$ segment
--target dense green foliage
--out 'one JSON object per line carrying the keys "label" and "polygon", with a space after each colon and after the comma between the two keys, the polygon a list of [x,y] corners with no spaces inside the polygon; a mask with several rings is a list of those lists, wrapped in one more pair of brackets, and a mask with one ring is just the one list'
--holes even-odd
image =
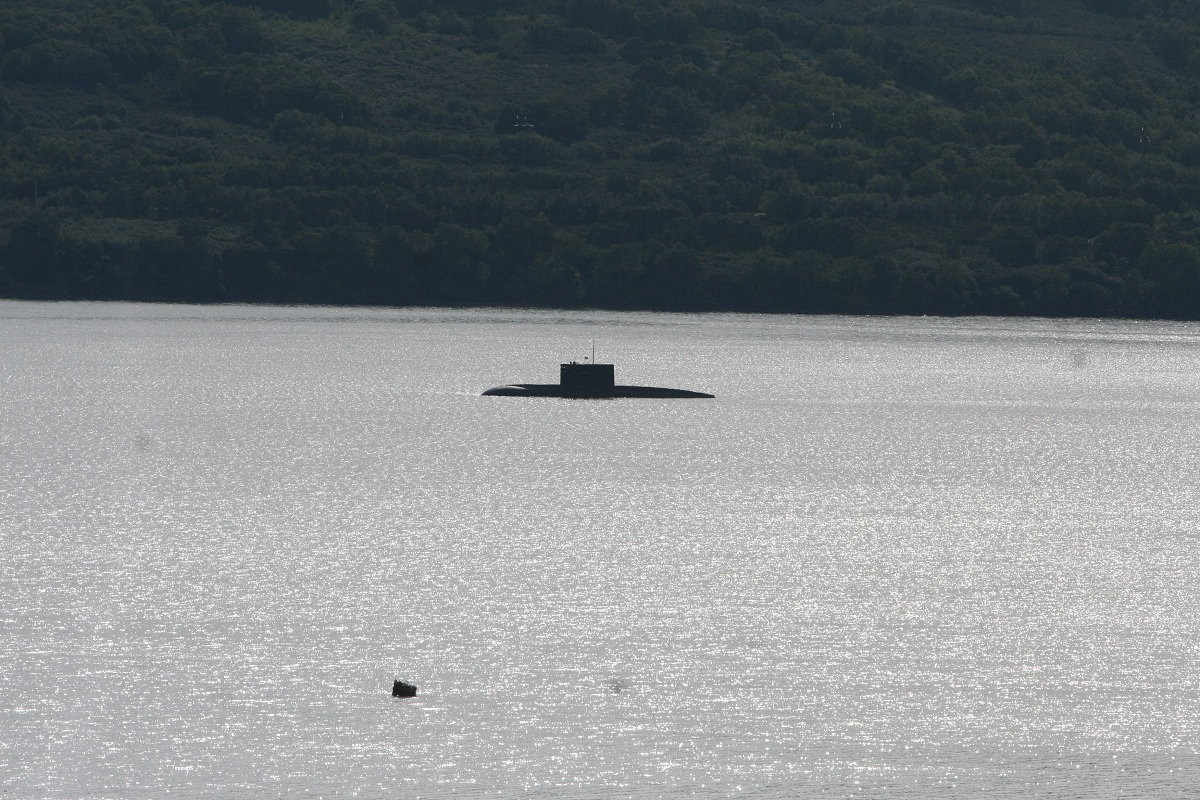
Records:
{"label": "dense green foliage", "polygon": [[8,0],[0,12],[0,297],[402,304],[497,304],[821,312],[1200,317],[1200,83],[1200,0],[942,0],[938,2],[661,0]]}

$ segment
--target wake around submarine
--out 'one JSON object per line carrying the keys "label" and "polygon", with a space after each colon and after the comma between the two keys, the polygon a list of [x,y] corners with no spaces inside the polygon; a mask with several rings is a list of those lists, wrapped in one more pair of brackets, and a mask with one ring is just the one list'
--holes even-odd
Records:
{"label": "wake around submarine", "polygon": [[482,393],[486,396],[545,397],[582,399],[629,398],[714,398],[712,394],[679,389],[656,387],[615,385],[614,364],[581,363],[573,362],[560,364],[560,384],[516,384],[494,387]]}

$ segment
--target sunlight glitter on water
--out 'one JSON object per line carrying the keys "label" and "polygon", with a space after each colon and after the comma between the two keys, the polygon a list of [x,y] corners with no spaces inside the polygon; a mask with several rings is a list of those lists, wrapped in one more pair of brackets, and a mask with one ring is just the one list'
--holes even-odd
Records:
{"label": "sunlight glitter on water", "polygon": [[[1200,326],[1168,323],[810,318],[492,311],[296,309],[0,303],[0,455],[5,461],[0,564],[0,787],[16,796],[245,797],[262,795],[629,797],[941,796],[1175,796],[1196,785],[1200,731],[1197,538]],[[595,337],[622,381],[714,391],[714,402],[580,402],[478,397],[484,387],[515,381],[552,381],[557,362],[580,354]],[[394,676],[422,686],[414,702],[387,696]]]}

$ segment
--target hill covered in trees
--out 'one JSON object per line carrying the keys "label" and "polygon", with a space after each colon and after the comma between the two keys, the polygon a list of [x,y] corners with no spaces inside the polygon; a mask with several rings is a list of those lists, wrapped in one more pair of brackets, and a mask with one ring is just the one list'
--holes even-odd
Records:
{"label": "hill covered in trees", "polygon": [[1200,317],[1200,0],[943,0],[939,2],[679,0],[8,0],[0,12],[0,297],[383,304],[490,304],[801,312]]}

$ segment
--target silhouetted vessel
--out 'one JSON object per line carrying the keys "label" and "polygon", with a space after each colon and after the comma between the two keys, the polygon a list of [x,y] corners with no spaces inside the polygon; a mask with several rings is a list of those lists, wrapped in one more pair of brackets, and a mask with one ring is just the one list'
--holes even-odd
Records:
{"label": "silhouetted vessel", "polygon": [[571,362],[560,365],[560,384],[517,384],[494,387],[482,393],[487,396],[551,397],[583,399],[608,398],[714,398],[713,394],[677,389],[656,387],[615,385],[614,364],[579,363]]}

